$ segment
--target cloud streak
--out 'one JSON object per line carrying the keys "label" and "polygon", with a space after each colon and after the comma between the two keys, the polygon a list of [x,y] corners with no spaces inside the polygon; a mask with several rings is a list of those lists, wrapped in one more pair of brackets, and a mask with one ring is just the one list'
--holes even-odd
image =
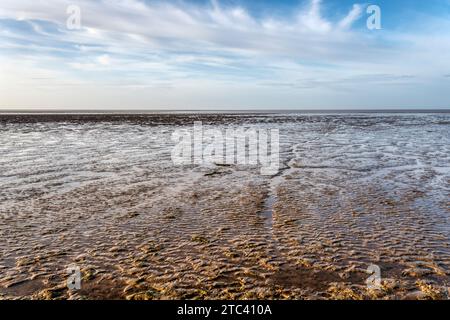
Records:
{"label": "cloud streak", "polygon": [[[279,96],[280,87],[291,88],[290,96],[285,92],[291,106],[302,91],[308,90],[304,100],[342,88],[358,95],[373,88],[398,82],[405,84],[429,83],[442,76],[442,68],[448,68],[449,34],[436,35],[430,42],[430,36],[417,35],[395,31],[375,33],[354,25],[364,20],[365,5],[357,4],[343,9],[344,14],[331,18],[323,13],[327,8],[327,1],[309,0],[287,17],[269,16],[256,17],[249,9],[239,5],[229,6],[215,0],[203,5],[187,2],[120,0],[86,1],[50,0],[43,2],[24,0],[3,0],[0,9],[0,59],[6,69],[1,79],[8,88],[17,89],[24,78],[35,78],[45,70],[59,78],[62,83],[83,83],[87,86],[106,86],[123,84],[124,97],[129,97],[131,87],[137,89],[165,86],[171,88],[181,95],[190,90],[199,96],[187,95],[192,101],[206,106],[214,104],[208,99],[214,99],[214,92],[231,92],[236,86],[251,87],[251,91],[266,90],[269,83],[275,96]],[[82,30],[67,30],[66,25],[67,16],[66,8],[74,4],[81,8]],[[158,94],[156,99],[150,99],[146,93],[138,104],[156,106],[172,100]],[[22,105],[26,102],[9,94],[8,99],[0,100],[0,106]],[[105,98],[104,93],[91,94],[93,103],[115,100]],[[16,66],[24,62],[28,66],[27,71]],[[39,92],[32,87],[33,98],[39,98]],[[252,104],[257,105],[260,100],[256,94]],[[181,107],[182,99],[172,104]],[[51,93],[46,101],[52,101]],[[203,93],[202,88],[210,92]]]}
{"label": "cloud streak", "polygon": [[[143,45],[147,49],[176,51],[181,50],[199,51],[210,50],[224,50],[228,52],[271,53],[284,53],[306,55],[308,47],[314,48],[321,43],[326,43],[330,46],[348,44],[352,39],[348,33],[344,33],[359,16],[361,9],[359,5],[355,5],[348,15],[334,24],[321,17],[321,0],[313,0],[308,7],[294,15],[290,20],[278,20],[269,16],[258,20],[253,17],[242,7],[223,8],[217,0],[212,1],[210,6],[199,7],[191,4],[177,5],[164,2],[156,2],[148,4],[135,0],[107,1],[77,1],[82,13],[82,30],[75,33],[65,29],[66,15],[64,8],[70,5],[73,1],[50,0],[39,6],[33,5],[34,1],[16,0],[4,0],[0,13],[0,18],[27,21],[32,25],[36,34],[69,43],[74,42],[97,45],[114,46],[125,43],[139,50]],[[50,34],[44,31],[38,21],[44,21],[54,24],[60,32],[56,34]],[[320,50],[314,50],[314,54],[320,53]]]}

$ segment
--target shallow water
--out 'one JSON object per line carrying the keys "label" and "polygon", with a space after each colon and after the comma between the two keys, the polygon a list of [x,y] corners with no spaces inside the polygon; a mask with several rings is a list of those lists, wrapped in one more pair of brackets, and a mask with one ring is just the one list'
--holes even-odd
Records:
{"label": "shallow water", "polygon": [[[450,269],[450,114],[290,114],[231,115],[215,114],[193,115],[0,115],[0,186],[0,298],[73,299],[88,298],[145,299],[200,298],[241,299],[245,298],[394,299],[447,299],[449,293]],[[278,175],[271,177],[260,175],[259,168],[241,165],[223,166],[175,166],[171,159],[173,130],[193,126],[194,121],[202,121],[205,127],[223,129],[231,127],[280,129],[281,167]],[[73,291],[66,288],[67,267],[73,264],[80,266],[83,278],[81,290]],[[381,268],[382,285],[377,291],[366,287],[367,267],[374,263]]]}

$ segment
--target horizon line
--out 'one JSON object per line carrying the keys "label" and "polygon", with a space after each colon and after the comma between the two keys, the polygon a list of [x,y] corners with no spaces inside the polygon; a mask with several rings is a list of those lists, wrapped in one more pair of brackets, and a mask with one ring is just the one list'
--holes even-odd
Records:
{"label": "horizon line", "polygon": [[329,109],[325,108],[311,109],[290,108],[286,109],[270,109],[266,108],[262,109],[216,109],[141,109],[109,109],[105,108],[95,109],[82,109],[48,108],[18,108],[2,109],[0,108],[0,114],[20,113],[39,114],[47,113],[52,114],[64,113],[83,114],[98,114],[111,113],[122,114],[157,113],[191,113],[195,112],[202,113],[264,113],[301,112],[321,112],[331,112],[329,113],[338,112],[376,113],[434,113],[432,112],[445,113],[450,112],[450,107],[440,108],[375,108],[371,109],[345,108],[335,108]]}

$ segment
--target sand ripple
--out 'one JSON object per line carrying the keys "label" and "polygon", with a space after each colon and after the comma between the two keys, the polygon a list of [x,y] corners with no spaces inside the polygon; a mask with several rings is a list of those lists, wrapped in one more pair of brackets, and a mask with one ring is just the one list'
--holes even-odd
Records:
{"label": "sand ripple", "polygon": [[[69,117],[39,119],[0,116],[1,182],[0,201],[0,298],[71,299],[174,299],[263,299],[315,298],[352,299],[448,299],[450,278],[450,115],[288,115],[232,116],[202,116],[138,117],[73,119]],[[239,166],[197,167],[175,167],[170,160],[170,135],[176,126],[191,125],[198,120],[220,128],[232,125],[280,128],[283,169],[277,177],[260,177],[258,169]],[[67,265],[80,265],[83,277],[81,291],[69,291],[65,286]],[[365,284],[369,264],[381,266],[382,284],[380,290],[369,290]]]}

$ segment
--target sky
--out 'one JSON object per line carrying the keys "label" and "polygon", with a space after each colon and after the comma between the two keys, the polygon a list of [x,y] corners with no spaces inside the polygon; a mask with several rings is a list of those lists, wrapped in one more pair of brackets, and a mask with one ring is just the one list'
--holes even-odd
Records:
{"label": "sky", "polygon": [[[365,2],[342,0],[190,0],[159,1],[135,0],[0,0],[0,109],[84,109],[159,110],[340,109],[450,109],[450,0],[376,0]],[[369,29],[366,22],[374,17],[366,11],[370,5],[378,5],[381,13],[381,29]],[[79,24],[75,12],[79,9]]]}

